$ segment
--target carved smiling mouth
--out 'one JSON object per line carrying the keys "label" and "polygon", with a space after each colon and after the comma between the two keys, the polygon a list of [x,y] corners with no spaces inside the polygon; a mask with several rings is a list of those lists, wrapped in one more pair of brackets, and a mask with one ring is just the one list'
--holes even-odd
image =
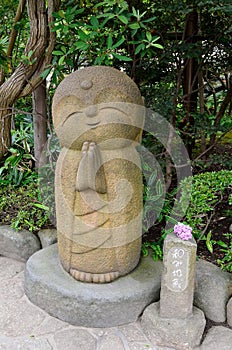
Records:
{"label": "carved smiling mouth", "polygon": [[99,124],[100,124],[100,121],[92,123],[87,123],[88,126],[95,127]]}

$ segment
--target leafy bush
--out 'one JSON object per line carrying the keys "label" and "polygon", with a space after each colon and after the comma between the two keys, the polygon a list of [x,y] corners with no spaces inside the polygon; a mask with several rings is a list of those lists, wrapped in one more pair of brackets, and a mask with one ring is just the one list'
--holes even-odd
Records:
{"label": "leafy bush", "polygon": [[[184,179],[181,184],[181,196],[177,206],[176,215],[178,218],[178,212],[181,213],[189,201],[189,205],[185,217],[183,218],[183,222],[191,227],[192,227],[194,236],[197,241],[202,240],[206,240],[206,245],[210,252],[213,252],[213,245],[218,244],[221,248],[221,252],[224,253],[224,257],[216,262],[225,270],[232,271],[232,249],[231,234],[224,234],[228,242],[221,241],[216,241],[212,239],[212,233],[207,231],[210,223],[214,216],[216,209],[223,199],[227,197],[228,192],[232,190],[232,171],[226,170],[222,170],[217,172],[208,172],[196,175],[190,178]],[[161,230],[161,235],[157,242],[144,242],[142,248],[142,254],[147,257],[149,249],[151,249],[154,260],[162,259],[162,251],[163,241],[166,235],[174,229],[172,228],[165,230]],[[175,224],[177,221],[169,216],[171,212],[177,191],[175,189],[170,193],[166,194],[163,208],[158,218],[158,222],[163,222],[165,228],[165,220]],[[228,205],[232,205],[232,194],[229,194],[228,199]],[[149,208],[151,211],[151,200]]]}
{"label": "leafy bush", "polygon": [[40,193],[37,183],[31,183],[31,184],[18,187],[13,186],[9,185],[0,187],[0,202],[1,222],[7,224],[11,223],[11,227],[17,230],[26,229],[30,231],[36,231],[45,226],[50,224],[49,218],[50,214],[50,209],[41,202]]}
{"label": "leafy bush", "polygon": [[224,233],[223,235],[225,238],[225,240],[213,240],[212,237],[212,233],[213,232],[209,231],[205,239],[206,239],[206,243],[208,250],[212,253],[213,253],[215,245],[219,247],[220,247],[220,252],[224,255],[217,260],[218,265],[222,268],[221,269],[231,272],[232,272],[232,234],[230,233]]}
{"label": "leafy bush", "polygon": [[32,154],[33,150],[33,126],[29,117],[25,116],[20,122],[16,129],[11,130],[12,140],[12,145],[7,156],[4,161],[4,162],[0,167],[0,185],[8,185],[19,186],[23,184],[28,184],[34,181],[37,175],[33,170],[34,159]]}
{"label": "leafy bush", "polygon": [[225,242],[221,240],[217,241],[213,241],[213,244],[216,244],[220,246],[221,248],[221,252],[224,253],[224,257],[222,259],[218,259],[217,262],[220,266],[222,269],[227,271],[232,272],[232,235],[231,233],[224,234],[224,235],[228,240],[228,242]]}
{"label": "leafy bush", "polygon": [[227,240],[227,242],[221,240],[215,241],[212,236],[212,232],[208,230],[210,224],[220,203],[228,196],[228,205],[232,205],[231,198],[232,194],[230,193],[232,189],[232,171],[226,170],[222,170],[217,172],[208,172],[193,176],[191,194],[188,179],[185,179],[182,183],[182,196],[180,200],[180,205],[184,203],[186,199],[186,197],[190,195],[190,204],[187,211],[185,219],[186,223],[192,227],[194,236],[198,241],[202,239],[205,240],[208,250],[213,254],[213,246],[217,244],[221,247],[221,251],[224,255],[223,259],[218,259],[217,262],[222,269],[232,272],[232,235],[228,233],[223,234]]}
{"label": "leafy bush", "polygon": [[180,205],[183,206],[186,200],[190,199],[189,206],[185,218],[186,223],[193,228],[194,237],[198,240],[203,237],[202,233],[204,234],[214,214],[217,207],[223,199],[226,190],[232,190],[232,171],[224,170],[216,172],[208,172],[200,174],[193,176],[192,181],[192,188],[188,178],[183,181],[181,185],[182,189],[182,195],[180,199]]}

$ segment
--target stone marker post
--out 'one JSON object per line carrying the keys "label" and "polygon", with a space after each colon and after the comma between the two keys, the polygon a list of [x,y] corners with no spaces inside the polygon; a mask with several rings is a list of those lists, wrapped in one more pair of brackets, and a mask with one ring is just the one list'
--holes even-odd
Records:
{"label": "stone marker post", "polygon": [[143,314],[141,322],[143,328],[148,337],[155,345],[171,347],[181,350],[190,350],[199,345],[205,326],[205,317],[202,311],[193,306],[195,268],[196,252],[197,246],[194,239],[186,240],[179,239],[174,233],[169,235],[165,238],[164,245],[164,251],[163,270],[161,283],[160,302],[154,303],[147,307]]}
{"label": "stone marker post", "polygon": [[166,237],[164,244],[164,267],[161,284],[160,307],[160,316],[164,318],[185,318],[192,315],[193,303],[195,268],[196,254],[197,247],[196,243],[193,239],[184,241],[180,239],[174,234],[171,234]]}

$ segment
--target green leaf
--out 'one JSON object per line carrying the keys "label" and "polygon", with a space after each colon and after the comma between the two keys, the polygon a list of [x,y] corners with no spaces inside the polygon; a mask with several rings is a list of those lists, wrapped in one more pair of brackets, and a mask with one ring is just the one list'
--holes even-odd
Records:
{"label": "green leaf", "polygon": [[65,18],[65,14],[63,10],[59,10],[58,13],[57,13],[60,18]]}
{"label": "green leaf", "polygon": [[118,16],[119,20],[123,23],[127,25],[128,23],[128,18],[122,15]]}
{"label": "green leaf", "polygon": [[141,248],[142,252],[142,253],[144,257],[148,256],[149,251],[148,251],[147,247],[144,246],[146,245],[142,245],[142,250]]}
{"label": "green leaf", "polygon": [[149,42],[153,41],[152,40],[152,36],[150,32],[148,30],[146,33],[146,36]]}
{"label": "green leaf", "polygon": [[227,244],[224,242],[220,240],[216,242],[218,243],[217,244],[222,247],[224,248],[228,248]]}
{"label": "green leaf", "polygon": [[81,40],[85,41],[88,37],[88,36],[85,32],[80,29],[78,30],[78,34]]}
{"label": "green leaf", "polygon": [[112,44],[113,42],[112,38],[112,34],[109,34],[108,38],[107,39],[107,46],[108,50],[110,48],[112,48]]}
{"label": "green leaf", "polygon": [[136,34],[137,34],[138,30],[139,29],[134,29],[131,34],[133,38]]}
{"label": "green leaf", "polygon": [[99,28],[99,22],[97,18],[98,17],[92,16],[90,17],[90,21],[92,25],[95,30]]}
{"label": "green leaf", "polygon": [[45,205],[38,203],[34,203],[34,206],[44,210],[49,211],[50,210],[49,207],[48,207]]}
{"label": "green leaf", "polygon": [[163,49],[163,46],[159,44],[152,44],[152,46],[160,49]]}
{"label": "green leaf", "polygon": [[23,158],[28,159],[33,159],[33,156],[30,154],[25,154],[24,153]]}
{"label": "green leaf", "polygon": [[18,187],[21,182],[24,174],[22,173],[24,172],[20,172],[16,183],[16,187],[17,185]]}
{"label": "green leaf", "polygon": [[62,56],[64,53],[63,52],[59,50],[55,50],[54,52],[53,50],[53,55],[58,56]]}
{"label": "green leaf", "polygon": [[69,30],[69,27],[68,26],[64,26],[63,29],[64,34],[67,34]]}
{"label": "green leaf", "polygon": [[161,38],[158,36],[154,38],[153,36],[152,43],[153,43],[159,40]]}
{"label": "green leaf", "polygon": [[115,16],[115,14],[111,13],[103,13],[105,14],[101,14],[96,17],[99,18],[107,18],[108,20],[114,18]]}
{"label": "green leaf", "polygon": [[90,45],[85,42],[79,41],[75,43],[75,47],[78,49],[85,50],[89,47],[89,46]]}
{"label": "green leaf", "polygon": [[135,54],[137,54],[142,50],[144,50],[145,46],[145,45],[141,43],[142,44],[138,45],[135,51]]}
{"label": "green leaf", "polygon": [[146,23],[154,21],[154,20],[158,18],[156,17],[153,17],[149,18],[145,20],[142,21],[145,23]]}
{"label": "green leaf", "polygon": [[132,11],[134,16],[137,17],[138,15],[134,7],[132,7]]}
{"label": "green leaf", "polygon": [[5,162],[6,165],[9,164],[12,166],[16,166],[14,165],[18,164],[19,160],[21,159],[21,155],[16,156],[14,155],[10,156],[5,160]]}
{"label": "green leaf", "polygon": [[48,68],[41,73],[41,77],[44,79],[48,76],[51,70],[51,68]]}
{"label": "green leaf", "polygon": [[112,53],[114,57],[118,59],[118,60],[125,61],[132,61],[132,59],[126,56],[121,55],[114,53]]}
{"label": "green leaf", "polygon": [[139,29],[140,27],[139,23],[131,23],[133,24],[129,24],[129,28],[132,29]]}
{"label": "green leaf", "polygon": [[59,62],[58,60],[58,65],[62,65],[66,57],[67,56],[64,56],[60,57]]}
{"label": "green leaf", "polygon": [[[175,225],[176,224],[178,224],[178,221],[172,217],[171,217],[167,215],[165,215],[165,219],[169,222]],[[171,230],[169,231],[171,232],[174,230],[172,228],[167,231]]]}
{"label": "green leaf", "polygon": [[206,245],[208,250],[209,250],[210,253],[213,253],[213,245],[212,241],[206,241]]}
{"label": "green leaf", "polygon": [[77,7],[76,5],[72,10],[73,13],[74,11],[75,15],[83,13],[85,10],[84,8],[81,8],[77,10],[74,8],[78,8]]}
{"label": "green leaf", "polygon": [[33,54],[33,50],[30,50],[28,54],[28,58],[32,58],[31,57]]}
{"label": "green leaf", "polygon": [[115,44],[114,44],[112,48],[114,49],[117,48],[123,44],[125,40],[124,36],[123,38],[122,38]]}

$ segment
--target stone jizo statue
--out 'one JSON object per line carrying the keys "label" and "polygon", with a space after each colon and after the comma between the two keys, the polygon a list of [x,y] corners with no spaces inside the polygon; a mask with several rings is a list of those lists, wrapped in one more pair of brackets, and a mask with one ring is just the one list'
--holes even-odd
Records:
{"label": "stone jizo statue", "polygon": [[143,100],[135,83],[124,73],[109,67],[88,67],[77,71],[66,77],[59,86],[54,96],[53,103],[53,114],[54,124],[62,149],[57,163],[55,184],[57,223],[59,255],[62,265],[67,272],[79,281],[101,283],[110,282],[119,277],[127,274],[136,267],[140,259],[142,226],[142,177],[140,165],[140,158],[136,150],[136,145],[140,142],[144,119],[143,112]]}

